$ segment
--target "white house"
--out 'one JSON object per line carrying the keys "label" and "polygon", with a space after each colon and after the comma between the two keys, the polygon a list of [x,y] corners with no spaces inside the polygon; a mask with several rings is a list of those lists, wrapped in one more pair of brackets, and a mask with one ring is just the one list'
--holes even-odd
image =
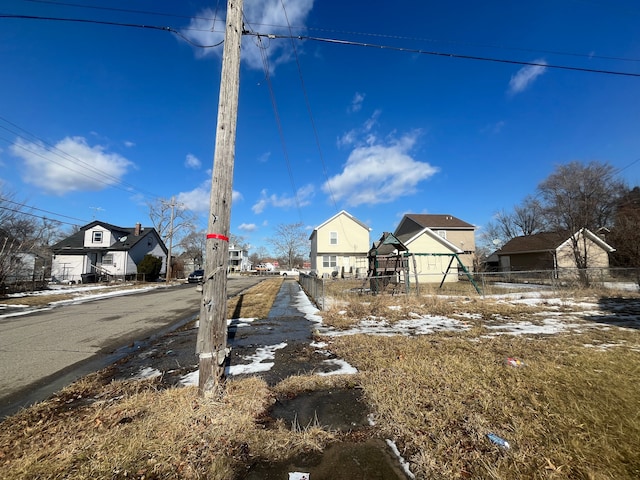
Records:
{"label": "white house", "polygon": [[53,279],[68,282],[94,281],[97,277],[120,278],[125,279],[134,278],[137,273],[137,264],[148,254],[161,258],[163,263],[161,273],[166,271],[167,249],[154,227],[142,227],[139,223],[133,228],[118,227],[101,221],[95,221],[80,228],[78,232],[53,245],[52,250],[53,255],[51,275]]}

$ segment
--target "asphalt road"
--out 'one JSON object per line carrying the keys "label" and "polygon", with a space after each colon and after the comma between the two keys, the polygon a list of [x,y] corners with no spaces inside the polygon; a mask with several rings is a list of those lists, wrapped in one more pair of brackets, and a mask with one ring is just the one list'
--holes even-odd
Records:
{"label": "asphalt road", "polygon": [[[201,293],[197,291],[195,285],[180,285],[141,293],[114,297],[78,304],[63,306],[22,316],[0,319],[0,420],[21,407],[42,399],[83,375],[101,368],[123,356],[138,342],[166,332],[195,318],[199,313]],[[232,296],[265,279],[257,277],[230,277],[227,286],[228,296]]]}

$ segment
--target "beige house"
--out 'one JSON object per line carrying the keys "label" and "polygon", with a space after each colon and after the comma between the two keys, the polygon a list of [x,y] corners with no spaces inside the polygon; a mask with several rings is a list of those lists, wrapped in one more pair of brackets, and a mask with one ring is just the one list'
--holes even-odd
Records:
{"label": "beige house", "polygon": [[310,236],[311,247],[310,258],[312,271],[316,272],[319,276],[330,276],[336,272],[341,273],[342,271],[353,274],[360,273],[365,276],[367,272],[367,255],[370,247],[369,240],[370,227],[343,210],[315,228]]}
{"label": "beige house", "polygon": [[[509,241],[497,252],[501,271],[522,271],[575,269],[577,265],[574,253],[572,236],[567,233],[546,232],[533,235],[517,237]],[[578,249],[582,257],[586,255],[588,268],[609,268],[609,254],[616,250],[594,233],[587,229],[582,229],[573,236],[577,241]]]}
{"label": "beige house", "polygon": [[458,262],[453,254],[455,254],[470,273],[472,271],[475,252],[475,226],[447,214],[406,214],[394,232],[394,236],[400,240],[407,248],[410,255],[409,268],[411,275],[418,274],[420,282],[440,282],[449,268],[449,273],[444,281],[458,281]]}

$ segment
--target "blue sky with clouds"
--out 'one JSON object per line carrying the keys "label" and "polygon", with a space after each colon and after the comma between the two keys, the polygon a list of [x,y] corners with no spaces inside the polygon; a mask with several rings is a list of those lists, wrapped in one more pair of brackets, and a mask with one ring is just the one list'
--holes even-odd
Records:
{"label": "blue sky with clouds", "polygon": [[[245,35],[243,47],[231,233],[244,236],[252,246],[266,245],[277,224],[301,222],[311,229],[344,208],[372,227],[372,240],[395,228],[404,213],[449,213],[482,228],[497,211],[511,209],[552,172],[556,164],[597,160],[610,162],[631,186],[640,184],[640,8],[633,0],[567,0],[460,2],[407,1],[396,4],[381,1],[245,0],[245,29],[264,36]],[[220,76],[222,46],[203,48],[223,40],[225,1],[91,1],[5,0],[0,8],[0,14],[90,20],[79,22],[0,17],[0,182],[39,213],[71,223],[84,224],[95,218],[119,225],[150,224],[147,203],[173,196],[196,213],[206,227]],[[165,30],[100,24],[95,22],[171,27],[177,34]],[[631,76],[560,69],[555,66],[635,74]],[[316,40],[269,38],[266,34],[305,36]]]}

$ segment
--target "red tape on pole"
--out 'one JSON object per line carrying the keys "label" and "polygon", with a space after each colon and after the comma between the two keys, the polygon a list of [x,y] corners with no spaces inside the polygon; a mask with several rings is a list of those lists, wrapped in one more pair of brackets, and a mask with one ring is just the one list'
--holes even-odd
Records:
{"label": "red tape on pole", "polygon": [[223,235],[209,233],[206,236],[207,239],[217,239],[222,240],[228,242],[229,240],[229,238]]}
{"label": "red tape on pole", "polygon": [[216,233],[207,233],[207,238],[214,238],[217,240],[223,240],[226,242],[230,241],[229,240],[229,237],[225,237],[224,235],[219,235]]}

